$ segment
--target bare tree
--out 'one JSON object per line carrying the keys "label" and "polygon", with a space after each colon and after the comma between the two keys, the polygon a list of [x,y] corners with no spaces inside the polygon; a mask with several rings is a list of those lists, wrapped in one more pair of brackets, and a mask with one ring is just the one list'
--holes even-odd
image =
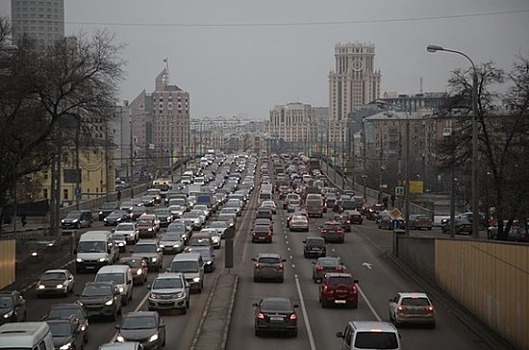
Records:
{"label": "bare tree", "polygon": [[40,46],[34,41],[28,38],[23,39],[16,49],[6,51],[8,26],[3,19],[0,23],[0,71],[2,75],[0,87],[0,125],[2,125],[2,136],[0,140],[0,209],[6,204],[8,191],[21,177],[47,169],[56,153],[56,146],[58,125],[64,123],[67,117],[73,115],[79,116],[81,123],[103,123],[113,115],[108,111],[115,105],[119,83],[123,75],[123,62],[119,56],[122,46],[114,44],[114,37],[104,30],[90,37],[83,35],[65,38],[50,45]]}

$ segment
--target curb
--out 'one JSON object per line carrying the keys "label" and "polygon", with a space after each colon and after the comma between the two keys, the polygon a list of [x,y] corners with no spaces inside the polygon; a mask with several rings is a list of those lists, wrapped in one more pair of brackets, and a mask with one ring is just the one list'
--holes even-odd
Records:
{"label": "curb", "polygon": [[233,284],[232,295],[230,299],[230,303],[228,309],[226,322],[223,334],[223,340],[222,338],[221,348],[219,348],[223,350],[226,349],[231,321],[233,309],[236,298],[238,288],[238,284],[239,276],[235,274],[235,280]]}
{"label": "curb", "polygon": [[208,314],[209,308],[212,300],[215,294],[216,288],[218,284],[218,282],[222,274],[218,274],[216,277],[210,293],[206,302],[206,306],[204,310],[201,318],[191,346],[189,350],[194,350],[196,347],[196,345],[201,334],[205,320]]}

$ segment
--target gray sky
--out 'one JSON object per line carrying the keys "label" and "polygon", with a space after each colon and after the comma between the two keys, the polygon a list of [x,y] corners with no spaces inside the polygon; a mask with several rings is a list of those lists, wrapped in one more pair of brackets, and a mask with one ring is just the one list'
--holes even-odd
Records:
{"label": "gray sky", "polygon": [[[117,41],[127,44],[122,57],[128,62],[126,79],[121,86],[121,99],[132,100],[145,88],[149,93],[154,87],[154,78],[164,67],[164,58],[169,58],[170,81],[191,94],[191,117],[212,116],[241,116],[253,119],[267,119],[273,105],[297,101],[317,106],[328,106],[328,74],[334,65],[334,45],[339,42],[370,42],[376,45],[375,64],[382,72],[382,92],[417,93],[420,88],[419,80],[423,77],[423,91],[445,91],[450,70],[469,67],[463,57],[447,53],[428,54],[424,48],[430,43],[464,51],[477,63],[493,61],[501,68],[510,69],[517,53],[529,57],[529,0],[307,0],[198,0],[186,1],[164,0],[65,0],[66,34],[92,31],[105,27],[115,33]],[[10,15],[9,0],[0,0],[0,16]]]}

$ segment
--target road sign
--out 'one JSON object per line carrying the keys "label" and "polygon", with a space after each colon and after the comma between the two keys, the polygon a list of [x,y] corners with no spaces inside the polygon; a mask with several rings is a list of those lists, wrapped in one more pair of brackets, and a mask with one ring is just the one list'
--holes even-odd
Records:
{"label": "road sign", "polygon": [[395,189],[395,196],[399,196],[400,197],[404,196],[404,186],[396,186]]}
{"label": "road sign", "polygon": [[75,190],[75,196],[77,197],[81,197],[82,193],[81,187],[76,187]]}
{"label": "road sign", "polygon": [[230,227],[226,229],[225,228],[224,234],[224,238],[227,239],[233,239],[235,235],[235,229],[231,227]]}
{"label": "road sign", "polygon": [[395,209],[392,209],[390,213],[390,217],[395,220],[396,219],[400,217],[401,217],[402,213],[401,212],[398,208],[393,208]]}

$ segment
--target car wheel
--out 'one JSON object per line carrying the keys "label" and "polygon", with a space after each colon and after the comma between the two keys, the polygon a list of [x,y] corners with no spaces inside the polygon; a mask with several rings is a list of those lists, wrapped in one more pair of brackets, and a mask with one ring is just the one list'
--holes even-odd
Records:
{"label": "car wheel", "polygon": [[190,300],[188,299],[186,303],[186,308],[189,309],[190,305]]}
{"label": "car wheel", "polygon": [[128,303],[128,296],[124,297],[126,298],[122,298],[122,303],[121,301],[122,306],[126,306]]}
{"label": "car wheel", "polygon": [[261,336],[262,334],[260,330],[256,329],[254,330],[255,336]]}
{"label": "car wheel", "polygon": [[83,338],[83,341],[86,345],[88,342],[88,336],[86,332],[85,333],[85,334]]}
{"label": "car wheel", "polygon": [[291,332],[291,336],[295,338],[297,337],[298,333],[298,332],[299,331],[295,330]]}
{"label": "car wheel", "polygon": [[187,307],[182,308],[180,309],[181,313],[182,314],[186,314],[187,312]]}
{"label": "car wheel", "polygon": [[433,329],[435,329],[436,325],[436,322],[434,321],[430,324],[430,328]]}
{"label": "car wheel", "polygon": [[164,335],[163,341],[161,345],[163,348],[166,344],[166,338],[164,333]]}
{"label": "car wheel", "polygon": [[284,283],[284,279],[282,276],[279,280],[279,283]]}
{"label": "car wheel", "polygon": [[253,278],[253,282],[257,283],[259,280],[255,275]]}

